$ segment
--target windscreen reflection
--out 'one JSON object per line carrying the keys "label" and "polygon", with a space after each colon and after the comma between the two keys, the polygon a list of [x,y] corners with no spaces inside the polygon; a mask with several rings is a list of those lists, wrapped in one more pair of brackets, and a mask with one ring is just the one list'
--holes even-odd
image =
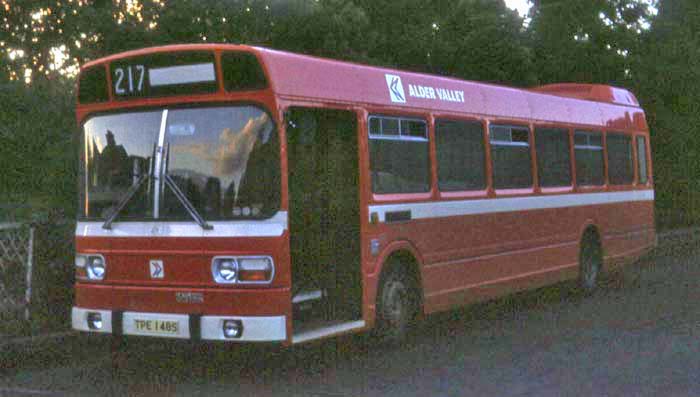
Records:
{"label": "windscreen reflection", "polygon": [[[235,108],[187,109],[170,111],[166,132],[166,170],[197,210],[207,219],[223,219],[245,217],[270,217],[279,207],[279,147],[273,124],[266,113],[255,107],[239,107]],[[161,212],[164,217],[184,217],[183,208],[176,201],[171,192],[166,191]]]}
{"label": "windscreen reflection", "polygon": [[[81,191],[82,217],[90,219],[105,219],[132,185],[136,184],[142,176],[163,172],[172,178],[189,201],[206,220],[216,220],[271,217],[280,207],[279,145],[273,122],[267,113],[253,106],[169,109],[164,136],[162,170],[154,170],[162,110],[93,117],[84,124],[81,176]],[[157,204],[160,218],[167,220],[192,220],[183,205],[162,182],[162,178],[150,178],[119,213],[119,220],[153,219]],[[160,189],[158,203],[154,198],[154,189]]]}

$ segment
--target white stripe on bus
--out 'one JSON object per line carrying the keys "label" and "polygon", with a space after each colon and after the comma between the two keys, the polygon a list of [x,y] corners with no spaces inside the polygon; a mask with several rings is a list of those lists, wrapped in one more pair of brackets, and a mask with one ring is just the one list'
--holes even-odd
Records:
{"label": "white stripe on bus", "polygon": [[406,211],[411,211],[411,219],[437,218],[455,216],[483,214],[543,209],[548,209],[570,207],[654,200],[654,190],[640,190],[616,192],[563,194],[487,199],[473,199],[467,200],[393,204],[381,204],[369,206],[369,214],[377,213],[380,222],[385,222],[386,213]]}
{"label": "white stripe on bus", "polygon": [[[585,193],[488,199],[478,199],[451,201],[373,205],[369,206],[369,214],[377,212],[380,222],[385,222],[386,212],[411,211],[411,219],[439,218],[444,217],[558,208],[654,200],[654,191],[650,189],[619,192]],[[102,229],[103,222],[78,222],[76,229],[76,236],[107,237],[270,237],[281,236],[288,227],[288,215],[286,211],[281,211],[271,218],[265,220],[227,221],[216,221],[208,222],[215,227],[211,230],[204,230],[193,222],[114,222],[111,229]]]}
{"label": "white stripe on bus", "polygon": [[111,229],[102,229],[103,222],[78,222],[76,228],[76,236],[83,237],[272,237],[281,236],[287,228],[287,211],[280,211],[271,218],[263,220],[215,221],[207,222],[213,226],[213,230],[204,230],[193,221],[177,222],[154,221],[142,222],[131,222],[117,221],[112,224]]}

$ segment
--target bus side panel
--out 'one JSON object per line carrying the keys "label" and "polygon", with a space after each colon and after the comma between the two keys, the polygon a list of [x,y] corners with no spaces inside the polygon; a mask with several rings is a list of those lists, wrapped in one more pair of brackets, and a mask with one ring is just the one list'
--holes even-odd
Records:
{"label": "bus side panel", "polygon": [[614,267],[622,264],[631,259],[637,257],[646,250],[654,246],[655,242],[655,231],[652,200],[646,202],[628,203],[617,206],[614,210],[608,211],[600,220],[603,230],[602,243],[607,265]]}
{"label": "bus side panel", "polygon": [[560,281],[577,275],[579,227],[590,217],[590,209],[571,207],[565,208],[497,213],[438,219],[430,222],[435,224],[431,229],[441,230],[444,235],[425,241],[426,262],[424,277],[426,312],[442,310],[461,304],[483,300]]}
{"label": "bus side panel", "polygon": [[639,254],[653,244],[652,202],[630,202],[615,204],[448,217],[419,219],[399,224],[382,224],[377,226],[378,235],[384,241],[409,240],[423,256],[422,276],[425,300],[425,312],[432,312],[471,302],[503,295],[520,290],[533,288],[576,277],[578,273],[579,243],[583,226],[589,223],[596,225],[602,235],[605,254],[611,257]]}

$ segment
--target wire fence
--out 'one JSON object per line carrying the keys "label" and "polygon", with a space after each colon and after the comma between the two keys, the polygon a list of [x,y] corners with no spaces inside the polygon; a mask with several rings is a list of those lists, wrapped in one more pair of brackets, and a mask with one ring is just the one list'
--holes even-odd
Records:
{"label": "wire fence", "polygon": [[70,326],[70,310],[73,298],[72,289],[74,281],[73,266],[75,221],[60,212],[41,211],[29,206],[18,206],[0,205],[0,341],[13,337],[27,336],[67,330]]}
{"label": "wire fence", "polygon": [[0,223],[0,311],[4,317],[19,313],[23,313],[24,320],[29,321],[32,293],[32,279],[34,264],[34,249],[35,229],[33,225],[21,223]]}

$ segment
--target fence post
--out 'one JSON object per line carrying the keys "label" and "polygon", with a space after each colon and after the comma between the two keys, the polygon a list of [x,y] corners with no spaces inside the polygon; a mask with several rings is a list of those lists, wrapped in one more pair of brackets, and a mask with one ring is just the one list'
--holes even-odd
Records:
{"label": "fence post", "polygon": [[26,285],[25,296],[25,320],[29,321],[30,317],[30,307],[32,291],[32,280],[33,258],[34,232],[34,225],[30,225],[29,232],[27,259]]}

